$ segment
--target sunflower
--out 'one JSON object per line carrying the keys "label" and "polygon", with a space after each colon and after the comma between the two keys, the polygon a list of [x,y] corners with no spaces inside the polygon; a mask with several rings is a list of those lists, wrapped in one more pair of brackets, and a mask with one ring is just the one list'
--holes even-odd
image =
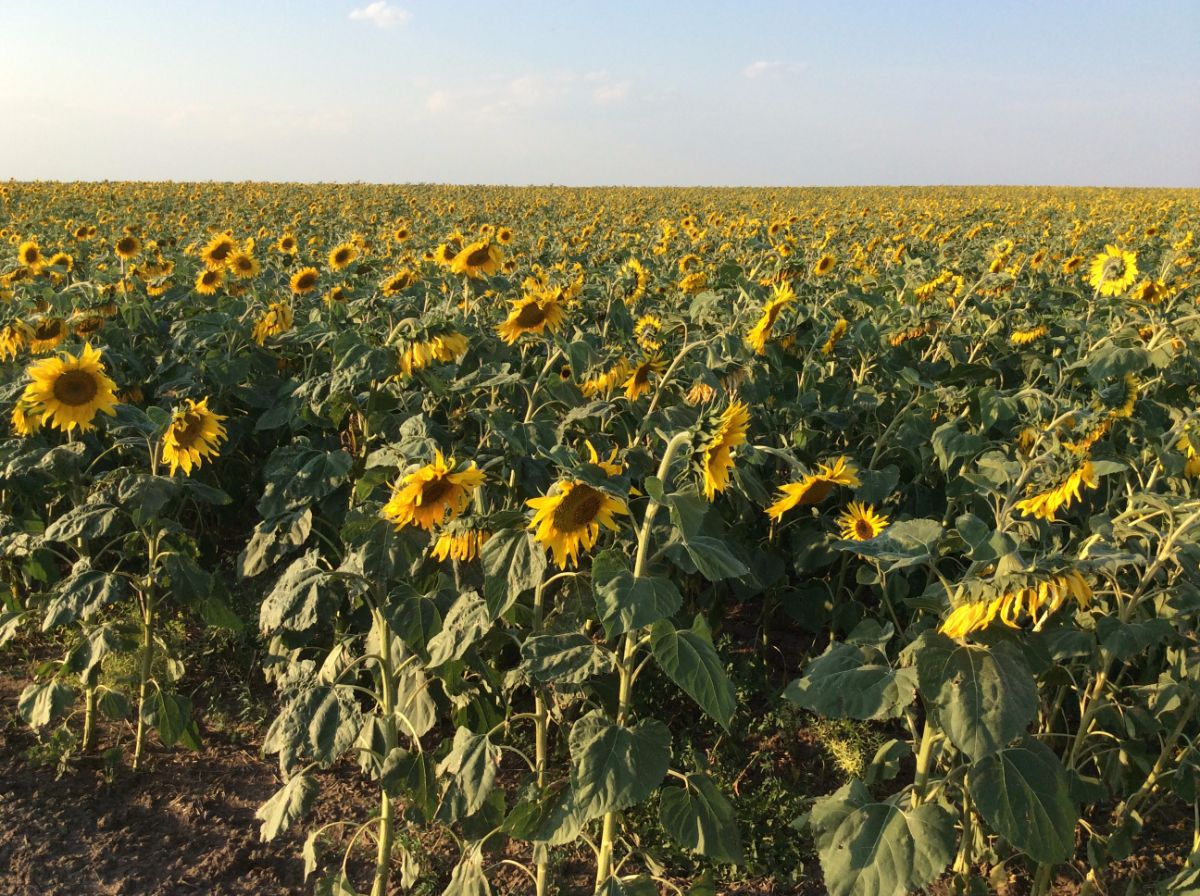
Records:
{"label": "sunflower", "polygon": [[612,367],[584,381],[580,387],[584,396],[590,398],[598,396],[607,397],[615,387],[627,378],[631,370],[629,362],[623,358],[617,361]]}
{"label": "sunflower", "polygon": [[824,276],[830,273],[834,268],[836,261],[835,257],[831,254],[825,252],[817,261],[814,265],[812,271],[815,276]]}
{"label": "sunflower", "polygon": [[1080,466],[1069,474],[1064,482],[1048,490],[1019,501],[1015,506],[1024,515],[1049,521],[1053,521],[1059,508],[1066,509],[1076,500],[1081,499],[1081,493],[1084,487],[1095,489],[1100,484],[1090,460],[1084,460]]}
{"label": "sunflower", "polygon": [[220,269],[207,268],[198,273],[194,284],[194,288],[196,292],[202,295],[209,296],[214,295],[224,283],[224,271]]}
{"label": "sunflower", "polygon": [[419,274],[410,268],[403,268],[384,280],[380,287],[385,296],[394,296],[418,282]]}
{"label": "sunflower", "polygon": [[448,242],[439,245],[433,254],[433,260],[442,265],[447,266],[452,265],[458,253],[458,247],[452,243]]}
{"label": "sunflower", "polygon": [[18,248],[18,259],[21,264],[31,270],[36,271],[40,269],[44,263],[45,259],[37,242],[30,240],[20,244]]}
{"label": "sunflower", "polygon": [[136,236],[130,235],[126,235],[117,241],[114,248],[117,255],[122,261],[128,261],[137,257],[142,252],[142,243]]}
{"label": "sunflower", "polygon": [[526,504],[536,511],[529,525],[537,540],[552,551],[556,564],[561,568],[576,566],[580,549],[589,550],[596,544],[601,526],[613,531],[617,531],[616,515],[629,513],[626,504],[620,499],[581,481],[565,480],[557,483],[547,496],[527,500]]}
{"label": "sunflower", "polygon": [[1133,284],[1138,274],[1135,253],[1122,249],[1117,246],[1110,244],[1105,246],[1105,250],[1094,257],[1089,269],[1088,283],[1102,295],[1109,296],[1116,296],[1121,294]]}
{"label": "sunflower", "polygon": [[495,245],[485,240],[474,242],[466,246],[456,254],[450,265],[451,271],[458,274],[463,274],[474,279],[483,276],[491,276],[498,271],[503,260],[503,255]]}
{"label": "sunflower", "polygon": [[238,251],[231,256],[228,262],[228,267],[238,279],[247,280],[254,278],[261,272],[261,266],[250,252]]}
{"label": "sunflower", "polygon": [[1044,324],[1030,328],[1014,330],[1010,336],[1010,343],[1015,346],[1024,346],[1032,343],[1045,336],[1048,332],[1048,328]]}
{"label": "sunflower", "polygon": [[1185,456],[1185,467],[1184,472],[1185,476],[1195,478],[1200,476],[1200,453],[1194,445],[1192,439],[1186,434],[1181,437],[1176,446]]}
{"label": "sunflower", "polygon": [[59,267],[69,272],[73,270],[74,260],[71,255],[63,251],[59,251],[49,258],[47,265],[51,267]]}
{"label": "sunflower", "polygon": [[337,285],[328,290],[323,296],[322,299],[325,305],[330,306],[345,302],[349,297],[349,292],[344,285]]}
{"label": "sunflower", "polygon": [[833,353],[838,343],[845,334],[848,328],[848,322],[843,318],[839,318],[832,329],[829,336],[821,349],[822,354],[828,356]]}
{"label": "sunflower", "polygon": [[342,243],[331,250],[328,256],[328,264],[331,269],[335,271],[341,271],[347,267],[359,257],[359,250],[357,246],[352,243]]}
{"label": "sunflower", "polygon": [[632,275],[632,280],[623,288],[623,295],[625,303],[630,306],[634,305],[645,293],[648,280],[648,273],[639,260],[631,257],[619,270],[618,275]]}
{"label": "sunflower", "polygon": [[747,405],[741,402],[732,402],[716,419],[707,436],[701,444],[699,459],[705,497],[712,502],[718,492],[722,492],[727,488],[734,463],[732,456],[733,449],[745,442],[750,419]]}
{"label": "sunflower", "polygon": [[276,250],[282,254],[289,255],[295,255],[298,250],[298,244],[295,236],[289,233],[284,233],[275,244]]}
{"label": "sunflower", "polygon": [[200,256],[207,267],[211,270],[219,270],[225,267],[229,259],[237,250],[237,245],[230,235],[222,233],[215,236],[201,249]]}
{"label": "sunflower", "polygon": [[169,464],[172,477],[181,467],[185,475],[189,475],[194,467],[199,468],[204,461],[219,456],[218,444],[226,439],[226,431],[220,422],[228,418],[209,410],[205,398],[197,402],[187,398],[185,406],[176,407],[161,441],[161,458]]}
{"label": "sunflower", "polygon": [[962,639],[972,632],[987,628],[997,617],[1005,625],[1014,628],[1020,627],[1020,618],[1026,617],[1037,625],[1063,605],[1068,598],[1074,599],[1081,608],[1087,609],[1094,593],[1078,571],[1071,570],[1050,577],[1036,584],[1008,591],[993,599],[961,604],[951,611],[938,630],[952,638]]}
{"label": "sunflower", "polygon": [[840,528],[840,534],[843,539],[857,541],[867,541],[877,536],[888,526],[888,518],[884,515],[877,513],[872,506],[859,502],[851,501],[844,512],[835,520]]}
{"label": "sunflower", "polygon": [[1169,291],[1165,284],[1160,280],[1143,279],[1134,290],[1133,297],[1136,301],[1145,302],[1151,304],[1158,304],[1168,297]]}
{"label": "sunflower", "polygon": [[490,533],[467,526],[452,526],[440,531],[431,550],[432,556],[441,561],[449,559],[461,562],[470,562],[476,559],[482,546],[490,538]]}
{"label": "sunflower", "polygon": [[703,272],[698,272],[685,275],[678,283],[678,287],[684,294],[693,295],[704,289],[707,284],[707,275]]}
{"label": "sunflower", "polygon": [[18,319],[10,322],[0,329],[0,362],[15,358],[20,351],[26,346],[33,335],[33,330],[29,325]]}
{"label": "sunflower", "polygon": [[698,379],[693,382],[685,396],[686,403],[690,405],[703,404],[713,400],[716,396],[716,389],[710,384],[701,379]]}
{"label": "sunflower", "polygon": [[635,324],[633,333],[635,340],[642,349],[647,352],[657,352],[662,346],[661,342],[656,335],[661,332],[663,326],[662,321],[656,314],[645,314],[640,317]]}
{"label": "sunflower", "polygon": [[289,284],[291,290],[294,294],[301,295],[309,293],[316,287],[319,277],[319,273],[314,267],[305,267],[295,272],[290,279]]}
{"label": "sunflower", "polygon": [[459,472],[454,472],[455,461],[452,457],[448,462],[438,450],[434,462],[406,475],[394,485],[392,495],[381,511],[382,516],[400,529],[410,525],[416,525],[428,531],[435,526],[456,518],[469,506],[474,492],[484,481],[484,474],[472,464]]}
{"label": "sunflower", "polygon": [[68,432],[77,426],[83,431],[91,430],[93,418],[100,411],[112,416],[118,401],[115,394],[116,384],[105,373],[101,353],[85,342],[78,357],[64,351],[59,357],[43,359],[30,365],[27,372],[32,380],[25,388],[21,399],[28,405],[43,407],[41,422]]}
{"label": "sunflower", "polygon": [[1068,275],[1074,273],[1084,261],[1083,256],[1077,255],[1073,255],[1063,261],[1061,268],[1062,273]]}
{"label": "sunflower", "polygon": [[394,230],[392,234],[392,239],[397,242],[404,242],[410,239],[412,235],[411,229],[406,225],[399,225]]}
{"label": "sunflower", "polygon": [[34,435],[41,427],[44,410],[40,405],[31,404],[22,398],[18,400],[14,407],[10,418],[13,430],[18,436],[25,437]]}
{"label": "sunflower", "polygon": [[763,309],[761,317],[747,335],[746,342],[757,354],[764,354],[766,345],[769,340],[774,326],[779,316],[787,306],[794,302],[796,298],[793,288],[789,282],[785,281],[774,286],[772,296]]}
{"label": "sunflower", "polygon": [[252,337],[256,343],[263,346],[268,338],[279,335],[292,327],[293,321],[293,310],[287,302],[273,302],[268,305],[267,310],[259,317],[252,331]]}
{"label": "sunflower", "polygon": [[34,326],[29,338],[29,346],[31,354],[44,354],[56,348],[66,337],[68,331],[65,321],[56,317],[40,319]]}
{"label": "sunflower", "polygon": [[466,336],[454,330],[448,331],[419,340],[404,340],[401,346],[399,364],[404,375],[411,375],[413,371],[424,368],[435,362],[448,362],[460,357],[467,351],[468,341]]}
{"label": "sunflower", "polygon": [[856,487],[860,485],[857,467],[845,456],[840,456],[827,465],[822,463],[818,464],[817,472],[803,477],[799,482],[783,484],[780,489],[781,497],[765,511],[776,522],[788,511],[798,506],[818,504],[826,499],[835,486]]}
{"label": "sunflower", "polygon": [[508,227],[500,227],[496,233],[496,241],[502,245],[507,245],[511,243],[514,235],[513,230]]}
{"label": "sunflower", "polygon": [[638,397],[650,390],[650,376],[661,373],[665,366],[658,356],[655,356],[644,360],[635,366],[627,379],[623,384],[626,396],[629,401],[636,401]]}
{"label": "sunflower", "polygon": [[497,332],[506,344],[512,345],[525,333],[537,334],[548,328],[553,333],[563,324],[564,316],[558,294],[547,291],[542,293],[526,296],[511,303],[512,307],[506,319],[497,328]]}

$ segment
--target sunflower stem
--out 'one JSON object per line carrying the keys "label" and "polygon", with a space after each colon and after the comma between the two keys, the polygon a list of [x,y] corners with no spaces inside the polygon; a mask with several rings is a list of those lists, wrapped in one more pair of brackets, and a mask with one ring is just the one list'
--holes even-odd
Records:
{"label": "sunflower stem", "polygon": [[142,635],[134,758],[132,762],[133,771],[139,770],[144,746],[146,705],[148,685],[151,677],[154,649],[155,596],[155,570],[158,558],[158,534],[147,538],[147,573],[142,598]]}
{"label": "sunflower stem", "polygon": [[[398,736],[393,685],[394,674],[392,664],[393,633],[384,615],[376,605],[372,610],[375,624],[380,634],[381,648],[378,660],[380,680],[379,694],[385,747],[384,756],[388,756],[397,745]],[[393,815],[394,807],[385,787],[380,786],[380,813],[378,830],[376,863],[371,896],[386,896],[390,874],[390,866],[394,840]]]}
{"label": "sunflower stem", "polygon": [[[635,631],[625,632],[619,666],[620,678],[616,723],[624,726],[628,716],[632,686],[635,675],[635,659],[638,642]],[[619,817],[617,812],[609,811],[604,815],[598,857],[595,889],[599,890],[611,876],[613,867],[613,851]],[[635,579],[644,575],[653,520],[661,504],[651,497],[639,532],[637,552],[633,570]],[[656,475],[665,492],[672,461],[679,448],[692,439],[689,431],[683,431],[672,437],[667,444]]]}

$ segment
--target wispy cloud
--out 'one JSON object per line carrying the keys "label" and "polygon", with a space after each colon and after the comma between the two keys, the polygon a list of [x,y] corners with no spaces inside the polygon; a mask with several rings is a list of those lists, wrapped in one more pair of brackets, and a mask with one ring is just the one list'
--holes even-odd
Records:
{"label": "wispy cloud", "polygon": [[374,0],[366,6],[352,10],[349,14],[349,20],[367,22],[381,28],[388,28],[404,24],[410,19],[411,15],[407,10],[394,6],[385,0]]}
{"label": "wispy cloud", "polygon": [[807,67],[802,63],[777,61],[759,60],[746,66],[741,72],[746,79],[754,79],[766,76],[798,74]]}
{"label": "wispy cloud", "polygon": [[594,72],[582,76],[570,72],[530,73],[489,84],[435,89],[426,96],[425,108],[435,114],[457,108],[467,109],[474,116],[503,117],[521,112],[558,106],[589,96],[597,105],[608,105],[626,101],[633,86],[633,81],[612,79],[606,72]]}

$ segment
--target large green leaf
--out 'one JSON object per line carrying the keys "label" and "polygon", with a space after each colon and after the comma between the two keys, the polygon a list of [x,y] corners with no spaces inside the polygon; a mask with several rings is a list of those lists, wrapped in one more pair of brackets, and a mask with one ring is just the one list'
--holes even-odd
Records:
{"label": "large green leaf", "polygon": [[675,586],[669,579],[657,577],[635,577],[623,556],[616,551],[604,551],[593,560],[592,581],[596,607],[607,636],[611,638],[624,632],[638,629],[673,615],[682,606],[682,597]]}
{"label": "large green leaf", "polygon": [[691,630],[677,630],[668,620],[661,620],[653,624],[651,631],[651,645],[653,654],[665,674],[700,705],[713,718],[728,730],[736,704],[734,689],[712,644],[707,631],[701,620],[697,619],[696,625]]}
{"label": "large green leaf", "polygon": [[1077,808],[1070,795],[1068,775],[1055,753],[1039,741],[1027,738],[1022,743],[987,755],[977,761],[968,771],[969,791],[981,816],[1003,838],[1037,862],[1050,864],[1067,861],[1075,852],[1074,830],[1079,818]]}
{"label": "large green leaf", "polygon": [[580,684],[593,676],[612,671],[615,667],[615,660],[611,652],[580,632],[537,636],[527,639],[521,646],[524,670],[533,680],[541,684]]}
{"label": "large green leaf", "polygon": [[318,790],[317,782],[307,775],[297,775],[292,778],[265,803],[256,811],[256,817],[261,821],[260,836],[263,841],[272,840],[308,811]]}
{"label": "large green leaf", "polygon": [[504,529],[496,533],[486,541],[479,552],[484,574],[484,596],[493,619],[497,618],[515,602],[523,592],[532,590],[540,583],[548,565],[546,553],[525,529]]}
{"label": "large green leaf", "polygon": [[829,896],[903,896],[934,881],[952,860],[957,843],[953,815],[939,804],[929,803],[907,812],[892,802],[874,802],[862,783],[856,780],[831,796],[818,800],[811,813],[810,819]]}
{"label": "large green leaf", "polygon": [[18,712],[22,719],[33,728],[44,727],[62,715],[75,699],[75,691],[70,687],[57,680],[51,680],[47,682],[30,684],[22,691],[18,703]]}
{"label": "large green leaf", "polygon": [[447,610],[441,629],[428,641],[429,666],[436,667],[452,660],[460,659],[492,625],[493,618],[484,600],[475,591],[464,591]]}
{"label": "large green leaf", "polygon": [[739,863],[743,860],[742,843],[733,806],[705,774],[688,774],[685,787],[664,788],[660,796],[659,817],[664,829],[681,846],[720,862]]}
{"label": "large green leaf", "polygon": [[1034,678],[1020,649],[1010,642],[1002,642],[989,646],[959,643],[937,633],[926,633],[909,649],[915,657],[923,697],[932,707],[939,725],[953,744],[969,756],[978,759],[1010,743],[1025,731],[1037,712],[1037,693]]}
{"label": "large green leaf", "polygon": [[268,520],[291,511],[310,506],[333,492],[345,481],[353,465],[353,458],[349,453],[339,450],[325,452],[306,446],[289,445],[279,448],[271,455],[264,470],[265,488],[257,507],[261,515]]}
{"label": "large green leaf", "polygon": [[912,668],[894,668],[881,651],[871,645],[836,642],[830,644],[825,653],[810,663],[803,677],[792,682],[784,691],[785,698],[809,710],[829,717],[874,720],[899,717],[916,694],[917,674]]}
{"label": "large green leaf", "polygon": [[670,764],[670,732],[661,721],[645,719],[631,727],[620,726],[597,709],[580,718],[571,729],[569,743],[573,764],[571,780],[577,806],[584,819],[589,819],[645,801],[662,781]]}
{"label": "large green leaf", "polygon": [[329,589],[331,578],[329,574],[318,566],[318,553],[310,551],[292,562],[267,595],[260,608],[260,628],[264,634],[271,635],[281,630],[304,631],[313,627],[331,611],[332,605]]}
{"label": "large green leaf", "polygon": [[110,536],[118,520],[118,508],[109,505],[99,504],[84,504],[68,511],[48,526],[44,533],[45,540],[69,543],[81,539],[91,539]]}
{"label": "large green leaf", "polygon": [[47,605],[41,629],[47,631],[55,626],[69,624],[80,617],[87,619],[102,607],[118,601],[125,592],[124,581],[120,577],[98,570],[87,568],[86,561],[77,564],[71,575],[60,583],[53,598]]}
{"label": "large green leaf", "polygon": [[460,727],[456,731],[451,752],[439,765],[439,774],[452,776],[454,785],[463,800],[462,815],[469,815],[478,811],[483,805],[495,784],[501,753],[500,748],[492,744],[487,735],[474,735],[468,728]]}
{"label": "large green leaf", "polygon": [[269,520],[263,520],[258,523],[245,547],[238,557],[238,574],[242,577],[252,577],[260,574],[281,558],[304,544],[312,531],[312,510],[310,506]]}

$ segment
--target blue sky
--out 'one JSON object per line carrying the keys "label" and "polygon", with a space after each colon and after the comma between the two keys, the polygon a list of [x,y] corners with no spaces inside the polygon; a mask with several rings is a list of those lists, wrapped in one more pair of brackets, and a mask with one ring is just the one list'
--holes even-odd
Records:
{"label": "blue sky", "polygon": [[1177,2],[829,2],[442,2],[379,0],[39,2],[0,0],[0,177],[56,179],[184,179],[496,183],[772,185],[1002,183],[1200,186],[1200,1]]}

